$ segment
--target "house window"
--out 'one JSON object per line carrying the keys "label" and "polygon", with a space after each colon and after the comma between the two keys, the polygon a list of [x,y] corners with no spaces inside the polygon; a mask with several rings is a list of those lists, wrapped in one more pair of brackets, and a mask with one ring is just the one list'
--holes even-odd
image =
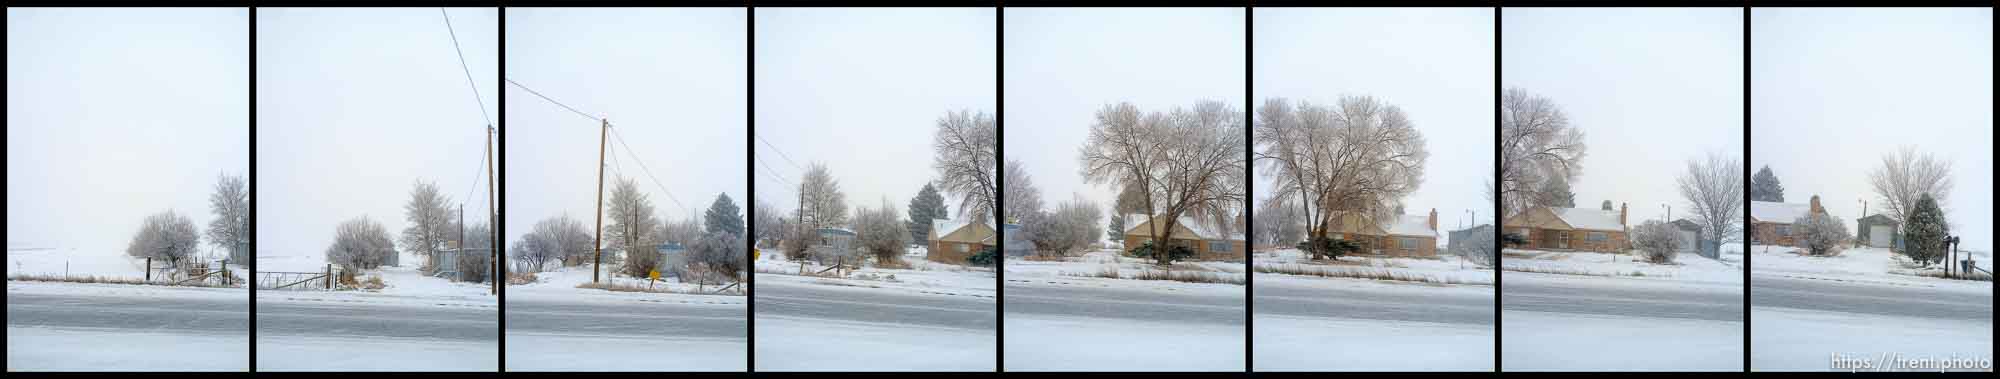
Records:
{"label": "house window", "polygon": [[1791,234],[1790,229],[1788,225],[1777,225],[1773,227],[1776,235],[1783,236],[1790,236]]}
{"label": "house window", "polygon": [[1399,240],[1400,249],[1405,250],[1417,250],[1418,242],[1416,238],[1408,238],[1406,237]]}
{"label": "house window", "polygon": [[970,245],[966,244],[956,244],[956,250],[961,253],[968,253],[970,250]]}
{"label": "house window", "polygon": [[1587,240],[1594,242],[1603,242],[1608,240],[1607,234],[1603,232],[1591,232],[1587,234]]}
{"label": "house window", "polygon": [[1230,244],[1226,241],[1209,241],[1209,250],[1212,252],[1230,252]]}

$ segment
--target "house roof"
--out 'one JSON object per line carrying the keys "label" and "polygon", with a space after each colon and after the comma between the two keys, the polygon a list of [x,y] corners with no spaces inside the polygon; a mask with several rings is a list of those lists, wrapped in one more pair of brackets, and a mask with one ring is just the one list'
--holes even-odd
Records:
{"label": "house roof", "polygon": [[1572,208],[1550,207],[1548,208],[1562,221],[1577,229],[1585,229],[1615,231],[1624,230],[1624,225],[1620,221],[1620,213],[1616,211],[1607,211],[1595,208]]}
{"label": "house roof", "polygon": [[1758,201],[1752,201],[1750,209],[1752,219],[1761,222],[1781,224],[1791,224],[1794,220],[1804,217],[1811,212],[1810,204],[1804,204]]}
{"label": "house roof", "polygon": [[[1191,217],[1184,216],[1177,219],[1176,225],[1184,227],[1201,239],[1223,239],[1218,232]],[[1126,227],[1125,234],[1132,234],[1150,218],[1143,214],[1128,214],[1123,216]],[[1228,240],[1246,240],[1245,235],[1239,232],[1230,234]]]}
{"label": "house roof", "polygon": [[1427,236],[1435,237],[1438,233],[1429,226],[1429,215],[1400,215],[1390,222],[1384,223],[1381,228],[1389,234],[1394,235]]}
{"label": "house roof", "polygon": [[1888,215],[1881,213],[1875,213],[1858,219],[1857,222],[1875,223],[1879,223],[1895,225],[1900,223],[1899,221]]}
{"label": "house roof", "polygon": [[[984,220],[977,222],[969,220],[934,219],[932,223],[932,233],[929,238],[935,239],[955,233],[969,226],[976,225],[986,225]],[[990,235],[980,242],[990,241],[991,237]]]}

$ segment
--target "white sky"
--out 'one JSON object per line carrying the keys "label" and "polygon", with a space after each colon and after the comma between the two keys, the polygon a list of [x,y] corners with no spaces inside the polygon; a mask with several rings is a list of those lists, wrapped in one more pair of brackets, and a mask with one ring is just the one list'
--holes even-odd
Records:
{"label": "white sky", "polygon": [[[1485,185],[1494,175],[1493,9],[1487,8],[1259,8],[1255,10],[1254,106],[1273,96],[1331,106],[1343,95],[1368,95],[1401,108],[1426,138],[1430,155],[1422,188],[1404,200],[1407,214],[1422,215],[1436,208],[1440,230],[1454,230],[1463,225],[1492,224],[1495,216],[1493,202],[1485,198]],[[1271,182],[1259,171],[1256,192],[1259,203],[1270,198]]]}
{"label": "white sky", "polygon": [[1944,205],[1954,234],[1965,234],[1964,247],[1980,249],[1992,248],[1993,96],[1993,14],[1991,8],[1932,9],[1759,9],[1752,13],[1752,170],[1768,164],[1786,188],[1786,202],[1805,203],[1814,193],[1822,196],[1822,205],[1851,225],[1862,213],[1860,200],[1868,200],[1868,212],[1877,213],[1881,204],[1867,184],[1867,172],[1880,165],[1880,157],[1905,144],[1953,161],[1954,192]]}
{"label": "white sky", "polygon": [[[938,118],[953,110],[996,113],[995,10],[986,8],[882,9],[798,8],[760,8],[755,12],[756,134],[755,155],[759,161],[754,178],[759,198],[787,213],[797,208],[796,184],[810,162],[825,162],[845,193],[850,206],[879,207],[885,196],[901,213],[926,182],[934,180],[932,140]],[[947,195],[946,202],[954,214],[959,210],[957,198]]]}
{"label": "white sky", "polygon": [[[606,197],[620,172],[633,180],[655,205],[655,213],[666,220],[697,219],[724,192],[746,213],[750,209],[746,192],[747,136],[746,10],[739,8],[509,8],[507,26],[507,74],[510,79],[580,111],[608,118],[629,149],[612,137],[605,173]],[[537,221],[566,213],[591,228],[600,148],[600,122],[577,115],[513,85],[507,85],[507,243],[518,241]]]}
{"label": "white sky", "polygon": [[1007,8],[1005,20],[1005,93],[1007,110],[1003,134],[1006,159],[1020,161],[1042,193],[1045,208],[1052,208],[1078,193],[1107,209],[1115,199],[1116,187],[1088,185],[1080,173],[1079,155],[1096,111],[1109,104],[1129,102],[1145,112],[1163,112],[1209,100],[1220,101],[1245,112],[1244,9],[1238,8]]}
{"label": "white sky", "polygon": [[1586,135],[1587,155],[1582,161],[1582,174],[1571,184],[1577,208],[1595,208],[1605,200],[1630,204],[1629,224],[1663,218],[1671,205],[1676,219],[1686,217],[1686,203],[1675,188],[1675,179],[1689,161],[1714,150],[1740,157],[1743,147],[1743,33],[1741,8],[1507,8],[1502,10],[1502,87],[1518,87],[1553,100]]}
{"label": "white sky", "polygon": [[486,124],[479,107],[498,122],[498,41],[497,8],[455,8],[448,11],[481,102],[475,100],[439,8],[361,9],[300,9],[260,8],[257,14],[257,213],[258,255],[317,256],[330,244],[336,224],[364,214],[397,234],[406,226],[402,209],[416,180],[434,181],[454,202],[465,202],[468,224],[485,212],[488,196],[481,162]]}
{"label": "white sky", "polygon": [[7,9],[7,230],[9,246],[74,248],[82,252],[121,254],[145,217],[171,208],[192,219],[203,233],[212,217],[206,200],[220,174],[247,176],[249,152],[249,22],[247,9]]}

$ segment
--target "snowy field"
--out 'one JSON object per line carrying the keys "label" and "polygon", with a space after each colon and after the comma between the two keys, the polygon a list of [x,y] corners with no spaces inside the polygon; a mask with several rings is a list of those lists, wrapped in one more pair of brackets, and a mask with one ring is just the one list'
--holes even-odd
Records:
{"label": "snowy field", "polygon": [[248,291],[238,288],[207,288],[16,281],[7,282],[8,303],[7,353],[8,371],[245,371],[249,369]]}
{"label": "snowy field", "polygon": [[[1927,268],[1919,268],[1904,257],[1888,249],[1868,247],[1846,249],[1836,256],[1819,257],[1803,255],[1795,247],[1767,245],[1751,245],[1753,256],[1751,263],[1754,274],[1884,284],[1937,285],[1960,287],[1968,286],[1990,289],[1991,283],[1919,276],[1923,274],[1937,275],[1942,273],[1942,269],[1937,265]],[[1981,268],[1991,271],[1993,259],[1988,252],[1973,252],[1972,256]]]}
{"label": "snowy field", "polygon": [[[1005,363],[1006,371],[1244,371],[1243,326],[1214,323],[1187,323],[1017,314],[1010,311],[1003,321],[1007,330]],[[1017,335],[1033,334],[1034,338],[1022,338]]]}
{"label": "snowy field", "polygon": [[[1353,255],[1340,257],[1334,260],[1312,260],[1302,250],[1288,248],[1256,253],[1252,259],[1259,267],[1276,268],[1287,265],[1320,269],[1345,270],[1362,269],[1377,270],[1403,276],[1428,278],[1438,282],[1491,285],[1493,281],[1494,269],[1481,267],[1452,255],[1441,255],[1435,258],[1377,256],[1369,255]],[[1260,272],[1261,275],[1278,273]],[[1268,276],[1259,276],[1260,280]]]}
{"label": "snowy field", "polygon": [[[592,269],[586,265],[537,273],[537,283],[507,286],[507,371],[647,371],[670,372],[705,371],[744,371],[747,367],[747,310],[744,296],[641,292],[616,292],[575,287],[591,280]],[[669,281],[657,284],[691,292],[700,289],[695,285]],[[643,280],[612,275],[608,267],[603,276],[643,286]]]}
{"label": "snowy field", "polygon": [[1503,371],[1741,371],[1743,367],[1743,323],[1680,319],[1523,311],[1509,309],[1503,311],[1501,365]]}
{"label": "snowy field", "polygon": [[[1905,361],[1938,360],[1971,361],[1970,368],[1950,371],[1992,371],[1993,348],[1992,343],[1993,330],[1990,318],[1985,322],[1901,317],[1838,312],[1817,312],[1784,308],[1752,307],[1752,371],[1941,371],[1942,367],[1922,368],[1896,364],[1899,359]],[[1864,367],[1849,365],[1837,368],[1832,365],[1836,357],[1870,362]]]}
{"label": "snowy field", "polygon": [[[91,276],[137,280],[145,278],[146,260],[127,256],[122,250],[103,249],[55,248],[10,245],[6,262],[8,276],[25,275],[52,276]],[[233,265],[229,268],[241,277],[248,277],[248,266]],[[220,252],[206,252],[201,254],[205,260],[221,256]]]}
{"label": "snowy field", "polygon": [[1567,252],[1524,249],[1502,249],[1502,270],[1585,276],[1598,276],[1634,279],[1688,281],[1718,283],[1743,283],[1742,258],[1740,249],[1725,245],[1720,260],[1707,258],[1691,253],[1680,253],[1672,264],[1654,264],[1637,259],[1635,253],[1617,254],[1590,252]]}

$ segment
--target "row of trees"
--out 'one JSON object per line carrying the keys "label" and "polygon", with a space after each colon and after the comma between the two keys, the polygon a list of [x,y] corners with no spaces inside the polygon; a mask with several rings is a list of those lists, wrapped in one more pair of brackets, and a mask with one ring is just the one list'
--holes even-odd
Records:
{"label": "row of trees", "polygon": [[[656,246],[667,243],[679,243],[687,249],[686,274],[704,279],[735,280],[747,266],[747,248],[743,245],[746,228],[741,208],[726,194],[719,194],[704,212],[700,220],[667,221],[655,214],[655,206],[647,194],[639,190],[634,180],[627,178],[614,179],[612,195],[605,205],[605,218],[609,223],[603,230],[605,248],[626,251],[617,272],[634,277],[645,277],[660,264]],[[538,271],[546,271],[550,262],[565,267],[596,263],[595,237],[583,223],[566,214],[539,220],[530,232],[525,234],[509,248],[509,257],[520,265]]]}
{"label": "row of trees", "polygon": [[[1942,262],[1945,254],[1944,239],[1949,236],[1950,226],[1944,215],[1944,203],[1953,190],[1952,160],[1921,152],[1912,146],[1904,146],[1882,156],[1879,164],[1868,171],[1867,182],[1883,214],[1903,222],[1904,248],[1898,251],[1916,262],[1927,264]],[[1852,238],[1844,221],[1832,215],[1810,215],[1793,222],[1794,228],[1799,231],[1802,245],[1810,255],[1837,255],[1842,245]],[[1763,166],[1752,178],[1750,189],[1751,201],[1784,202],[1784,188],[1779,178],[1769,166]]]}
{"label": "row of trees", "polygon": [[412,185],[408,200],[403,204],[406,227],[394,236],[379,222],[365,215],[346,220],[336,227],[334,240],[325,251],[326,260],[349,271],[372,270],[395,260],[397,245],[423,259],[420,269],[428,274],[447,269],[460,272],[459,280],[478,282],[488,280],[492,274],[491,253],[466,253],[459,255],[455,267],[436,267],[431,258],[437,254],[457,248],[469,251],[490,250],[493,244],[493,229],[490,222],[479,216],[475,224],[462,224],[462,204],[455,203],[433,182],[418,180]]}
{"label": "row of trees", "polygon": [[[224,175],[219,177],[209,197],[210,209],[213,217],[205,234],[209,243],[215,247],[229,252],[227,259],[240,262],[250,259],[248,247],[252,241],[248,229],[249,212],[246,182],[241,176]],[[176,265],[195,256],[203,235],[191,219],[170,209],[147,217],[128,245],[126,252],[131,257],[157,259]]]}

